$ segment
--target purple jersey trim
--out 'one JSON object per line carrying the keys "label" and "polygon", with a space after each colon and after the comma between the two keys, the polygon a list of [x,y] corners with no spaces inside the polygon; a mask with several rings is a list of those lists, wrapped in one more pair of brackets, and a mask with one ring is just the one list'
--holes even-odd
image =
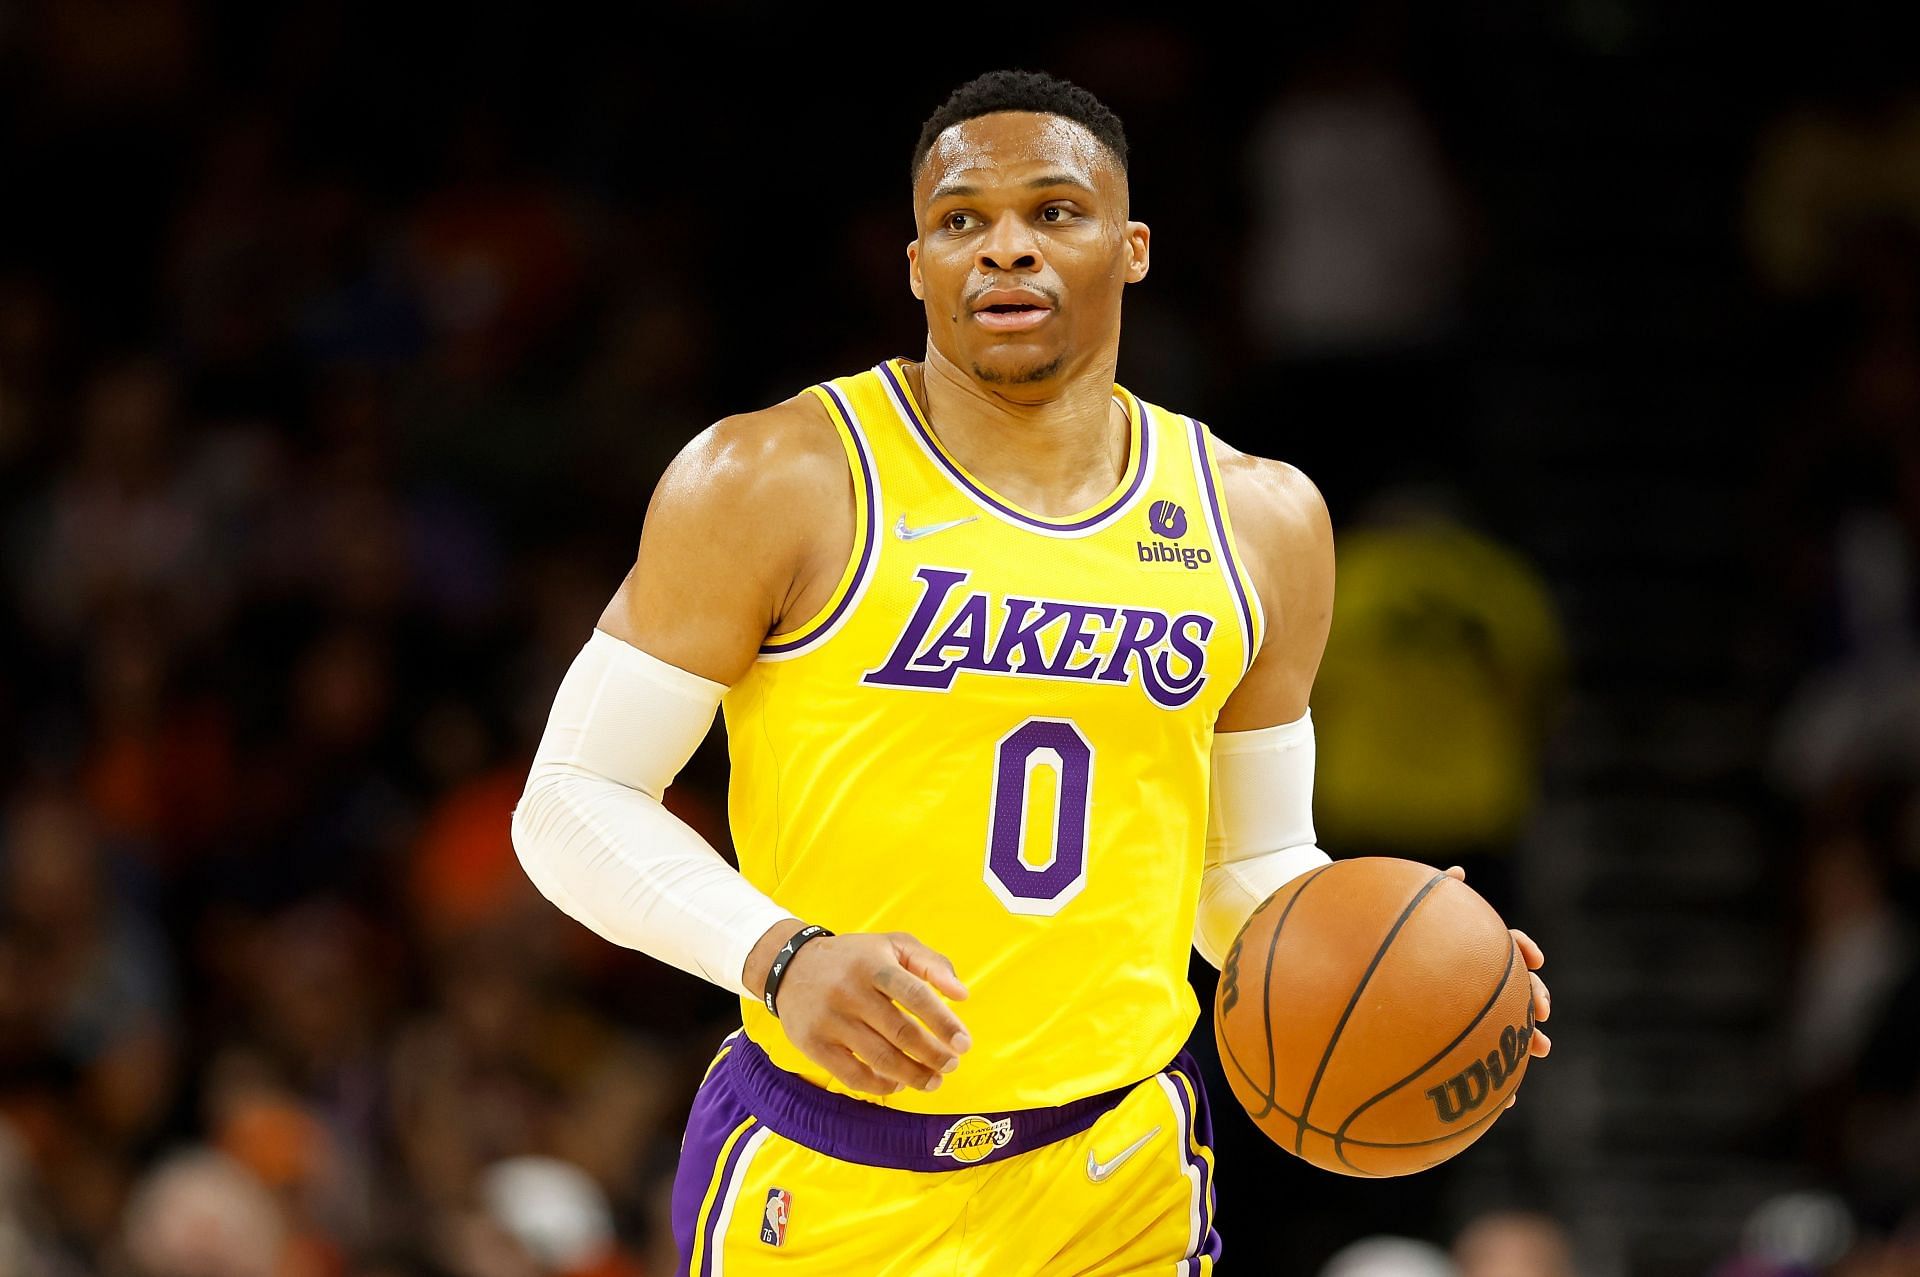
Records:
{"label": "purple jersey trim", "polygon": [[[699,1225],[699,1210],[715,1173],[717,1160],[729,1134],[750,1116],[710,1102],[703,1083],[701,1091],[696,1095],[682,1139],[679,1161],[671,1197],[672,1229],[679,1259],[676,1271],[686,1273]],[[738,1039],[737,1033],[723,1043],[719,1057],[709,1067],[707,1078],[711,1079]]]}
{"label": "purple jersey trim", "polygon": [[1138,413],[1128,413],[1140,440],[1133,479],[1124,490],[1084,517],[1069,523],[1055,522],[1033,517],[1010,505],[974,481],[949,457],[922,422],[910,396],[889,360],[876,366],[890,384],[897,407],[911,430],[917,435],[928,453],[950,478],[982,504],[1006,518],[1027,527],[1053,533],[1084,533],[1122,513],[1144,487],[1151,471],[1151,431],[1144,403],[1134,398]]}
{"label": "purple jersey trim", "polygon": [[[678,1271],[685,1272],[690,1264],[696,1233],[706,1234],[701,1273],[706,1273],[713,1257],[715,1223],[723,1211],[728,1186],[743,1151],[759,1125],[752,1116],[730,1105],[701,1102],[707,1098],[704,1086],[690,1113],[672,1193],[671,1206],[672,1231],[679,1254]],[[722,1166],[716,1166],[734,1130],[741,1129]],[[710,1188],[714,1188],[714,1201],[704,1220],[700,1210]],[[716,1065],[709,1078],[721,1071]]]}
{"label": "purple jersey trim", "polygon": [[881,515],[877,500],[877,488],[873,462],[858,420],[838,390],[829,383],[822,383],[822,387],[834,400],[847,426],[859,462],[868,518],[865,538],[857,565],[845,592],[828,615],[817,625],[811,625],[791,638],[763,643],[759,650],[762,655],[790,655],[829,635],[860,594],[865,579],[874,560]]}
{"label": "purple jersey trim", "polygon": [[710,1277],[714,1269],[716,1250],[725,1240],[718,1235],[719,1220],[727,1213],[728,1200],[732,1193],[735,1174],[744,1152],[753,1139],[755,1122],[749,1118],[735,1137],[720,1173],[713,1201],[704,1226],[705,1235],[699,1277]]}
{"label": "purple jersey trim", "polygon": [[1236,556],[1222,516],[1222,496],[1217,483],[1204,426],[1188,416],[1187,421],[1192,430],[1200,482],[1207,499],[1209,523],[1221,552],[1222,565],[1234,592],[1245,633],[1246,667],[1250,668],[1257,654],[1255,650],[1256,634],[1252,608],[1245,589]]}
{"label": "purple jersey trim", "polygon": [[[1189,1145],[1188,1136],[1202,1148],[1212,1151],[1213,1137],[1210,1116],[1205,1090],[1192,1058],[1184,1051],[1165,1071],[1173,1077],[1175,1095],[1183,1116],[1181,1155],[1186,1164],[1196,1168],[1200,1177],[1200,1208],[1199,1241],[1195,1253],[1181,1261],[1179,1272],[1197,1277],[1203,1271],[1201,1256],[1209,1257],[1217,1266],[1222,1250],[1222,1240],[1213,1225],[1214,1197],[1211,1169],[1207,1159],[1195,1156]],[[1190,1109],[1187,1095],[1188,1085],[1192,1091],[1192,1105]]]}

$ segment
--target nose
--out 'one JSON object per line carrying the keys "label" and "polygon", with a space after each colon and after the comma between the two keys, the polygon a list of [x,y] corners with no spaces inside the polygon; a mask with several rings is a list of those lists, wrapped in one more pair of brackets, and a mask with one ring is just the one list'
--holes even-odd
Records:
{"label": "nose", "polygon": [[1038,240],[1018,217],[1001,217],[993,223],[980,243],[975,256],[976,269],[983,273],[1016,272],[1038,273],[1044,264]]}

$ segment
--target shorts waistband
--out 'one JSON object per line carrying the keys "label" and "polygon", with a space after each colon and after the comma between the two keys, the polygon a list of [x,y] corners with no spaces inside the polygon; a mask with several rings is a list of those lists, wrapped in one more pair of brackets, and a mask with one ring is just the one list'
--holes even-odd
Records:
{"label": "shorts waistband", "polygon": [[[1124,1098],[1137,1082],[1055,1107],[992,1112],[927,1114],[899,1111],[826,1090],[774,1065],[760,1046],[740,1030],[729,1038],[731,1048],[715,1067],[709,1081],[730,1083],[745,1108],[775,1133],[815,1151],[842,1160],[875,1167],[928,1172],[948,1171],[1001,1160],[1083,1132]],[[1185,1051],[1169,1067],[1180,1067]]]}

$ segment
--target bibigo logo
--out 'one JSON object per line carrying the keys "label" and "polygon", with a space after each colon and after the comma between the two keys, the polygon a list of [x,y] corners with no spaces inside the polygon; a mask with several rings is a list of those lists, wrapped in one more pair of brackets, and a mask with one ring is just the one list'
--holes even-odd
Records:
{"label": "bibigo logo", "polygon": [[1157,571],[1169,566],[1190,571],[1212,562],[1213,556],[1209,548],[1173,544],[1184,536],[1188,528],[1187,516],[1182,506],[1170,500],[1162,499],[1153,502],[1148,510],[1147,520],[1152,536],[1165,539],[1136,542],[1139,561]]}
{"label": "bibigo logo", "polygon": [[995,1150],[1006,1145],[1012,1138],[1012,1119],[992,1121],[980,1116],[968,1116],[955,1121],[941,1136],[934,1150],[935,1156],[946,1156],[965,1164],[978,1163]]}

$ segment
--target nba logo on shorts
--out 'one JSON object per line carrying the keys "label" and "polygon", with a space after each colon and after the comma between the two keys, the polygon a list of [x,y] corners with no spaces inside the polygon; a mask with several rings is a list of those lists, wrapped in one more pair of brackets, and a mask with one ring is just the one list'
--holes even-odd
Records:
{"label": "nba logo on shorts", "polygon": [[792,1198],[790,1191],[776,1187],[768,1190],[763,1212],[763,1219],[760,1232],[762,1242],[774,1246],[782,1245],[787,1229]]}

